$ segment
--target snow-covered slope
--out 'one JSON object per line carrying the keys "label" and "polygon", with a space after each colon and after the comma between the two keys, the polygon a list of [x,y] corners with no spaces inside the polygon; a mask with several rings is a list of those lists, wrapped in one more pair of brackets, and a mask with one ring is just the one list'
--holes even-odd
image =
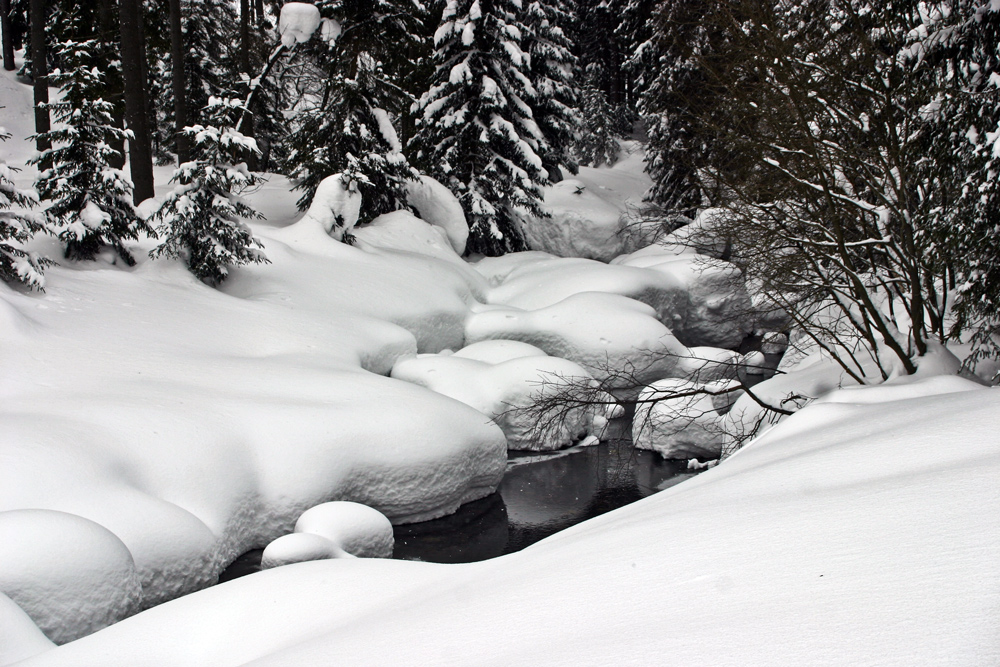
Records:
{"label": "snow-covered slope", "polygon": [[718,467],[650,498],[574,527],[519,553],[468,566],[382,561],[327,561],[294,565],[241,579],[167,604],[25,663],[30,666],[143,665],[281,666],[360,665],[824,665],[1000,665],[1000,639],[996,624],[1000,598],[1000,444],[995,427],[1000,391],[993,389],[916,397],[936,391],[931,382],[922,391],[912,384],[867,400],[864,390],[837,395],[837,402],[806,408]]}

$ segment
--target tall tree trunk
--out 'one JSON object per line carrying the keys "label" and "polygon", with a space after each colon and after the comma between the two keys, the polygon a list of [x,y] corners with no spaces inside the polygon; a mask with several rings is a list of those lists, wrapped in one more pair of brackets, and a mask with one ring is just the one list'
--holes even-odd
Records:
{"label": "tall tree trunk", "polygon": [[[36,150],[42,152],[51,149],[51,141],[40,136],[44,133],[48,133],[51,127],[49,110],[42,105],[48,104],[47,53],[45,35],[46,15],[45,8],[46,0],[30,0],[29,8],[30,16],[30,38],[34,99],[36,142]],[[51,166],[49,162],[44,162],[39,165],[40,170],[45,170]]]}
{"label": "tall tree trunk", "polygon": [[[250,26],[251,0],[241,0],[240,5],[241,9],[240,18],[240,70],[253,80],[253,75],[251,71],[251,55]],[[250,137],[254,137],[254,125],[252,111],[248,108],[243,120],[243,133]],[[258,167],[256,156],[250,155],[247,161],[248,167],[255,171]]]}
{"label": "tall tree trunk", "polygon": [[179,165],[191,160],[190,139],[182,131],[188,125],[187,108],[187,103],[184,58],[184,50],[182,26],[182,13],[181,0],[169,0],[171,51],[172,85],[174,100],[175,124],[175,149],[177,153]]}
{"label": "tall tree trunk", "polygon": [[13,27],[10,18],[10,13],[11,9],[10,0],[0,0],[0,33],[2,37],[3,66],[5,70],[10,71],[15,70],[14,53],[14,42]]}
{"label": "tall tree trunk", "polygon": [[[98,0],[98,35],[105,49],[117,50],[117,28],[114,15],[113,0]],[[112,116],[113,125],[118,128],[124,128],[123,99],[124,91],[120,81],[115,89],[108,91],[108,101],[114,105]],[[122,170],[125,164],[125,139],[121,138],[114,141],[111,146],[116,151],[116,155],[109,161],[111,167]]]}
{"label": "tall tree trunk", "polygon": [[154,196],[150,129],[147,114],[146,83],[144,75],[145,47],[141,29],[141,0],[120,0],[120,23],[126,116],[127,123],[134,136],[129,142],[129,151],[131,174],[134,188],[133,199],[136,204]]}

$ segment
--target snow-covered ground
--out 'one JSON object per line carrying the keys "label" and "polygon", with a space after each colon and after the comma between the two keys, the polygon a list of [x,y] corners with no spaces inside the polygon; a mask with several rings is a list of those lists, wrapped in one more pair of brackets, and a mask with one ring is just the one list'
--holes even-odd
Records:
{"label": "snow-covered ground", "polygon": [[[235,269],[220,291],[201,284],[179,262],[147,260],[143,241],[131,270],[102,260],[51,267],[45,294],[0,290],[0,665],[38,654],[25,665],[454,664],[969,664],[1000,664],[1000,441],[995,426],[1000,393],[954,377],[840,391],[795,415],[716,468],[657,496],[571,529],[517,554],[473,565],[451,566],[351,558],[287,565],[202,591],[237,554],[292,533],[301,515],[332,500],[356,501],[398,523],[439,516],[494,490],[503,473],[508,445],[522,425],[504,422],[499,407],[524,401],[547,372],[594,375],[641,367],[642,382],[691,377],[697,359],[731,357],[723,349],[748,331],[746,294],[724,291],[732,270],[696,271],[694,257],[664,246],[638,251],[612,265],[537,252],[468,264],[454,252],[463,241],[450,206],[432,185],[420,190],[430,225],[406,213],[391,214],[355,231],[356,247],[336,242],[314,216],[298,216],[287,179],[275,176],[249,198],[267,218],[253,228],[272,264]],[[5,74],[0,77],[4,124],[14,136],[0,156],[18,167],[29,153],[30,89]],[[582,173],[604,206],[622,211],[623,193],[643,180],[636,156],[615,168]],[[297,560],[309,548],[339,553],[342,545],[320,528],[301,528],[275,562]],[[550,447],[600,427],[589,413],[574,432],[540,444]],[[825,391],[840,382],[828,369],[806,370]],[[60,250],[51,239],[38,239],[35,248],[58,260]],[[170,169],[159,169],[158,192],[165,192]]]}

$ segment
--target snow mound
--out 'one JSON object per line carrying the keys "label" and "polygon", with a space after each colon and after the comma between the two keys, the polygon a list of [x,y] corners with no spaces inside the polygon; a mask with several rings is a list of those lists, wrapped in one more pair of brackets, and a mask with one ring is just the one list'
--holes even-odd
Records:
{"label": "snow mound", "polygon": [[464,275],[474,275],[452,247],[441,228],[428,224],[408,211],[396,211],[378,216],[370,223],[354,230],[357,247],[367,251],[382,250],[393,250],[421,254],[450,262],[458,267]]}
{"label": "snow mound", "polygon": [[672,375],[681,357],[688,356],[688,351],[655,316],[655,312],[650,306],[620,295],[592,292],[584,292],[570,296],[551,306],[529,311],[504,306],[487,306],[470,315],[466,323],[466,339],[468,343],[499,339],[517,340],[536,346],[552,356],[573,360],[599,381],[610,380],[610,386],[616,388],[630,388]]}
{"label": "snow mound", "polygon": [[10,664],[39,654],[52,648],[56,645],[45,636],[32,620],[20,607],[4,594],[0,592],[0,666]]}
{"label": "snow mound", "polygon": [[336,501],[321,504],[309,509],[301,515],[296,523],[295,532],[319,535],[331,541],[344,551],[357,557],[376,558],[389,558],[392,554],[394,542],[392,524],[383,514],[371,507],[355,502]]}
{"label": "snow mound", "polygon": [[717,459],[721,454],[724,439],[719,411],[719,401],[708,392],[721,392],[738,384],[731,379],[712,383],[699,383],[676,379],[664,379],[645,387],[640,393],[633,421],[632,436],[636,448],[656,451],[666,459]]}
{"label": "snow mound", "polygon": [[616,258],[611,264],[626,267],[643,268],[669,277],[676,289],[684,294],[684,302],[673,304],[673,319],[665,322],[679,339],[690,345],[700,345],[729,348],[737,347],[755,325],[752,303],[739,270],[730,263],[689,252],[677,252],[675,248],[668,245],[654,244],[631,254]]}
{"label": "snow mound", "polygon": [[[309,208],[298,224],[317,225],[333,238],[339,241],[343,240],[344,234],[353,228],[357,223],[360,211],[362,196],[343,174],[334,174],[323,179],[318,186]],[[318,12],[314,6],[307,5]]]}
{"label": "snow mound", "polygon": [[547,356],[545,352],[539,348],[523,342],[508,340],[488,340],[469,345],[454,353],[456,357],[471,359],[491,364],[495,364],[523,357],[540,356]]}
{"label": "snow mound", "polygon": [[260,567],[264,570],[296,563],[350,556],[330,540],[322,536],[310,533],[291,533],[277,538],[268,544],[263,552]]}
{"label": "snow mound", "polygon": [[301,2],[288,2],[281,7],[278,25],[278,32],[281,37],[281,42],[286,48],[290,48],[296,44],[308,42],[316,30],[320,26],[321,18],[319,9],[314,5]]}
{"label": "snow mound", "polygon": [[51,640],[58,644],[69,642],[117,622],[139,611],[142,595],[140,580],[130,551],[116,535],[99,524],[76,515],[51,510],[25,509],[0,512],[0,590],[18,605]]}
{"label": "snow mound", "polygon": [[419,181],[407,181],[407,203],[416,210],[421,219],[443,230],[456,253],[460,255],[464,253],[469,233],[468,225],[461,204],[446,186],[429,176],[422,174]]}
{"label": "snow mound", "polygon": [[[536,348],[526,345],[519,349],[499,349],[500,341],[488,341],[475,344],[479,348],[471,353],[442,356],[427,355],[397,361],[392,371],[392,377],[418,384],[467,404],[488,416],[503,429],[510,450],[553,450],[562,448],[589,437],[599,439],[608,421],[602,407],[584,406],[570,408],[560,414],[560,418],[542,420],[534,408],[538,403],[580,387],[586,388],[595,383],[590,374],[579,365],[569,360],[533,353]],[[503,359],[504,352],[522,355],[526,352],[529,347],[532,354]],[[484,361],[482,357],[501,359],[494,362]]]}
{"label": "snow mound", "polygon": [[523,230],[529,246],[562,257],[581,257],[605,262],[635,247],[629,229],[631,208],[640,203],[651,182],[645,172],[644,154],[637,143],[626,142],[624,159],[609,167],[581,167],[577,175],[544,188],[542,208],[549,215],[545,217],[528,216],[524,221]]}

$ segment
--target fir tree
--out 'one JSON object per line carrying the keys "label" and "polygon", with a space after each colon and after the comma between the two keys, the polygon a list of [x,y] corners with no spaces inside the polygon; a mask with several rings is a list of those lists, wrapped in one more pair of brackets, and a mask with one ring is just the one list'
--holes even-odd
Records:
{"label": "fir tree", "polygon": [[178,185],[167,197],[153,218],[158,224],[157,231],[165,241],[149,253],[151,257],[183,258],[192,273],[207,284],[217,286],[225,280],[231,266],[269,262],[259,248],[263,247],[240,218],[257,219],[262,217],[238,194],[260,181],[248,170],[244,159],[258,150],[255,142],[233,129],[233,113],[243,112],[241,103],[236,100],[221,100],[212,98],[206,113],[212,124],[186,127],[185,132],[191,141],[195,160],[181,165],[175,172],[171,181]]}
{"label": "fir tree", "polygon": [[417,176],[402,152],[392,121],[406,111],[411,99],[395,82],[400,80],[408,45],[414,40],[417,7],[410,1],[382,0],[374,3],[358,0],[335,0],[319,4],[324,17],[336,21],[343,31],[336,43],[313,41],[311,49],[304,49],[298,59],[307,61],[314,83],[299,105],[292,123],[291,150],[284,166],[304,194],[297,203],[301,209],[307,208],[323,178],[340,172],[362,195],[361,223],[367,222],[381,214],[405,208],[405,183]]}
{"label": "fir tree", "polygon": [[614,109],[610,105],[604,92],[595,85],[589,84],[584,88],[582,108],[583,123],[574,147],[577,156],[581,164],[592,166],[613,165],[617,160],[620,149]]}
{"label": "fir tree", "polygon": [[447,5],[435,37],[435,72],[429,89],[418,103],[417,133],[411,142],[418,163],[449,187],[460,200],[470,224],[468,252],[495,255],[527,248],[519,223],[519,210],[542,216],[540,186],[546,181],[539,152],[544,140],[531,112],[536,95],[529,78],[528,58],[521,48],[523,31],[516,19],[518,7],[514,0],[451,0]]}
{"label": "fir tree", "polygon": [[[25,250],[20,244],[26,243],[36,233],[44,229],[40,216],[35,215],[26,210],[35,206],[37,202],[35,193],[17,188],[13,181],[13,168],[0,160],[0,278],[6,282],[17,282],[29,288],[40,290],[44,288],[43,268],[51,262]],[[0,129],[0,140],[5,141],[11,136]]]}
{"label": "fir tree", "polygon": [[115,125],[112,115],[113,105],[99,97],[104,85],[99,46],[95,39],[79,42],[64,42],[55,46],[61,68],[50,73],[49,82],[61,88],[61,100],[47,105],[60,125],[43,136],[55,146],[33,159],[29,164],[52,165],[39,174],[36,187],[41,199],[52,202],[45,212],[51,227],[64,243],[66,258],[81,260],[94,260],[103,247],[111,247],[126,264],[133,265],[135,260],[124,244],[126,240],[137,240],[140,232],[153,232],[137,214],[131,202],[132,184],[123,172],[110,166],[118,154],[112,147],[127,137],[128,133]]}
{"label": "fir tree", "polygon": [[530,58],[529,76],[537,94],[533,108],[533,116],[544,139],[539,145],[539,154],[550,181],[562,180],[562,167],[574,174],[578,171],[573,154],[573,144],[581,121],[578,111],[581,95],[577,84],[577,61],[571,50],[571,43],[563,28],[571,23],[573,16],[565,0],[536,0],[525,4],[524,16],[526,50]]}

